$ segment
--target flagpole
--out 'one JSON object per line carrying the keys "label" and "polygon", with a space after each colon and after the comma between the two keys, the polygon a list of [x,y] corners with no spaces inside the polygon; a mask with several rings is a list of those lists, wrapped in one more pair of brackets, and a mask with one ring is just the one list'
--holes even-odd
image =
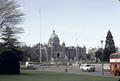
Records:
{"label": "flagpole", "polygon": [[39,10],[40,22],[40,28],[39,26],[40,30],[40,44],[39,49],[40,47],[39,51],[40,55],[39,53],[39,63],[42,63],[42,57],[41,52],[42,54],[41,49],[42,49],[41,46],[42,45],[41,40],[42,31],[41,24],[41,9]]}

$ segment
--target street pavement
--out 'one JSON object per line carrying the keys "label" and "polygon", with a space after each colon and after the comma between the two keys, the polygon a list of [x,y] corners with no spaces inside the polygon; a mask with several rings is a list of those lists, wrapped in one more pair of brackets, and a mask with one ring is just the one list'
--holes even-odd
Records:
{"label": "street pavement", "polygon": [[[38,70],[41,71],[46,71],[57,72],[61,72],[74,74],[81,74],[88,75],[99,76],[103,76],[102,73],[101,68],[100,67],[95,69],[97,70],[94,72],[83,72],[78,68],[80,67],[74,66],[66,66],[68,67],[64,66],[37,66]],[[109,75],[111,74],[107,71],[104,71],[104,77],[115,77],[117,76]],[[67,68],[67,72],[66,72],[66,68]]]}

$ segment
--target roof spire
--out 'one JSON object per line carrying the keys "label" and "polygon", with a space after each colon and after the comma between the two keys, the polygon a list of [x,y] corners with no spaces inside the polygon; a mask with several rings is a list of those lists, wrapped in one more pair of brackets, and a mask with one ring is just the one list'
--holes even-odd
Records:
{"label": "roof spire", "polygon": [[55,34],[55,30],[53,30],[53,34]]}

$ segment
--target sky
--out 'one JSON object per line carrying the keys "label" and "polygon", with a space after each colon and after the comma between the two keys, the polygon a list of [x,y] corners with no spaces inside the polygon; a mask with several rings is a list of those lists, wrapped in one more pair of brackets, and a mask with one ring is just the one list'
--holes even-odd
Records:
{"label": "sky", "polygon": [[20,41],[25,43],[28,45],[34,45],[38,43],[39,42],[44,43],[48,43],[48,41],[54,29],[55,31],[55,32],[58,36],[60,40],[60,44],[62,44],[64,41],[67,47],[68,46],[74,46],[78,45],[82,47],[83,46],[85,45],[87,48],[92,47],[101,47],[101,40],[105,40],[103,44],[105,44],[106,37],[108,30],[110,30],[113,36],[115,43],[116,46],[120,47],[120,4],[119,0],[17,0],[18,4],[22,5],[21,6],[21,12],[22,10],[24,14],[25,12],[24,21],[21,25],[24,29],[24,33],[20,35]]}

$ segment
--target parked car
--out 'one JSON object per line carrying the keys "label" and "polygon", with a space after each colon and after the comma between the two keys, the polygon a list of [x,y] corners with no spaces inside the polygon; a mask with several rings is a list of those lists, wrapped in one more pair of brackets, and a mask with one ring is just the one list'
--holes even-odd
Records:
{"label": "parked car", "polygon": [[92,72],[90,71],[94,72],[95,70],[95,66],[90,64],[83,64],[80,66],[80,70],[85,71]]}
{"label": "parked car", "polygon": [[26,62],[26,67],[28,68],[32,68],[33,67],[33,63],[31,62]]}

